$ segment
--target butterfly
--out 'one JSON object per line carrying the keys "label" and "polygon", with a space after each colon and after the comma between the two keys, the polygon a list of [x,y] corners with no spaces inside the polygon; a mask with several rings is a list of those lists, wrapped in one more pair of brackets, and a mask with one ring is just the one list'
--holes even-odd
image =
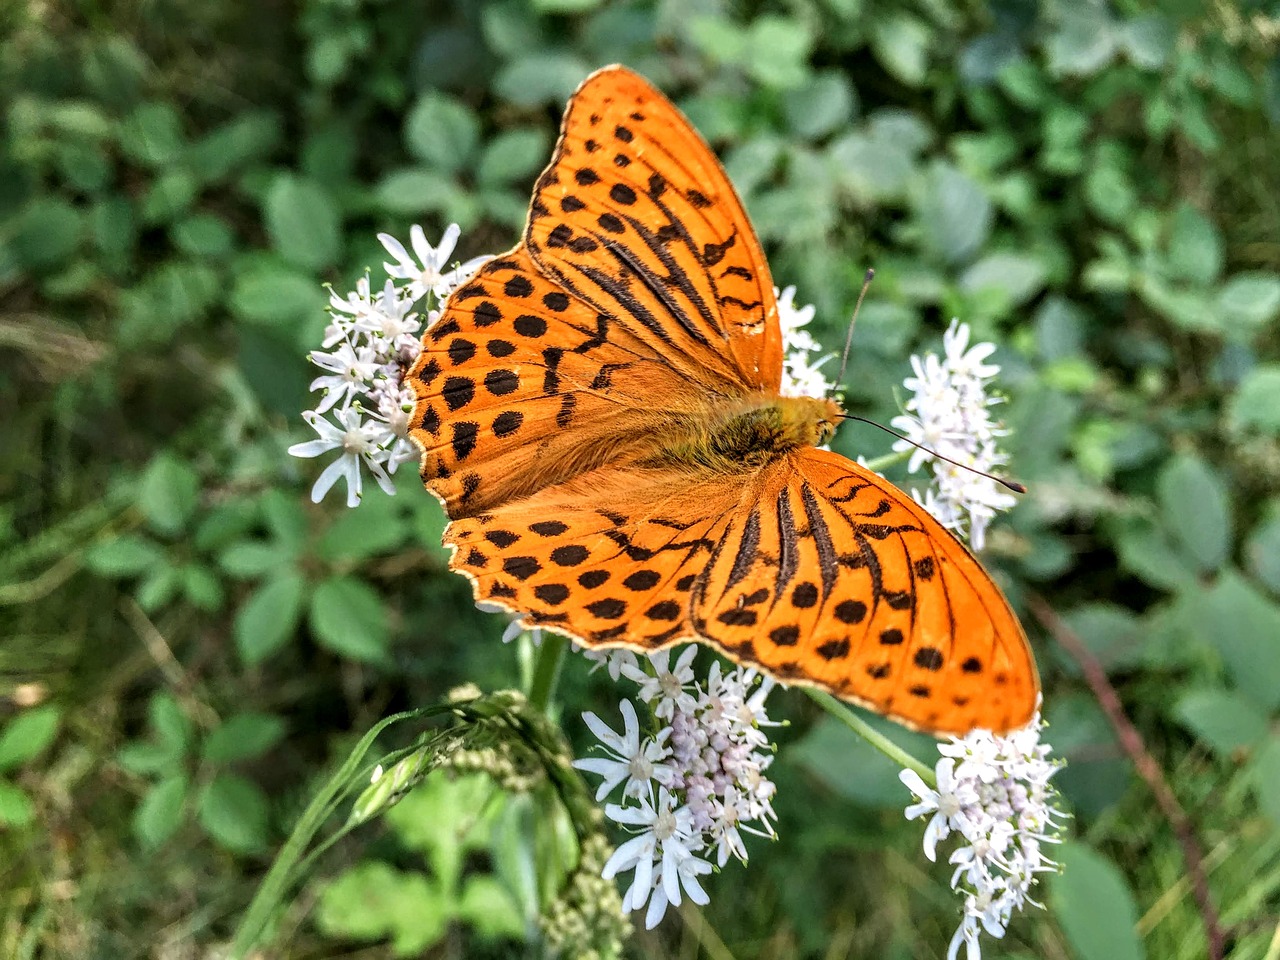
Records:
{"label": "butterfly", "polygon": [[673,104],[643,78],[621,65],[592,73],[571,97],[551,162],[537,180],[523,240],[452,292],[407,377],[417,396],[410,432],[422,450],[421,477],[447,510],[451,567],[471,580],[477,600],[515,612],[526,625],[560,632],[588,648],[622,647],[645,653],[690,640],[705,643],[786,683],[810,685],[934,735],[962,734],[978,726],[1001,732],[1024,725],[1036,710],[1039,682],[1028,642],[1006,599],[968,550],[910,497],[867,469],[819,446],[831,436],[843,413],[836,400],[781,396],[782,338],[769,266],[739,199],[713,152]]}

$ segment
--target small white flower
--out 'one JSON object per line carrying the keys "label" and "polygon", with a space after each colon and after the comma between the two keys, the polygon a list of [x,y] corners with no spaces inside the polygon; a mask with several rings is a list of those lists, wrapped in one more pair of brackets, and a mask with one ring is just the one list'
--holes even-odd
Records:
{"label": "small white flower", "polygon": [[621,668],[621,673],[640,685],[639,697],[646,702],[658,701],[653,713],[660,719],[670,719],[677,708],[686,712],[694,709],[696,702],[692,690],[694,675],[691,664],[697,652],[697,646],[689,645],[681,654],[674,667],[668,669],[670,651],[665,649],[648,656],[655,670],[655,675],[648,674],[636,667],[625,665]]}
{"label": "small white flower", "polygon": [[312,351],[309,356],[312,362],[322,369],[330,371],[330,375],[315,378],[309,386],[310,391],[324,390],[322,399],[315,409],[316,413],[323,414],[341,401],[343,406],[347,406],[358,392],[363,392],[378,372],[380,364],[373,350],[367,347],[356,349],[348,342],[343,340],[333,352]]}
{"label": "small white flower", "polygon": [[639,669],[639,663],[637,656],[633,651],[624,648],[604,649],[590,649],[580,648],[575,645],[575,649],[579,651],[583,657],[593,662],[590,672],[593,673],[601,667],[605,667],[610,679],[616,682],[622,675],[622,669],[627,666]]}
{"label": "small white flower", "polygon": [[334,449],[343,451],[338,459],[325,468],[316,481],[311,492],[312,501],[318,503],[339,478],[345,478],[348,492],[347,503],[349,507],[357,506],[362,496],[361,466],[366,467],[385,492],[394,495],[394,486],[379,461],[382,453],[379,443],[381,431],[379,424],[363,422],[359,411],[354,408],[336,410],[335,416],[341,426],[336,426],[313,411],[307,411],[302,415],[319,435],[319,439],[293,445],[288,451],[291,455],[306,458],[315,457]]}
{"label": "small white flower", "polygon": [[397,263],[383,263],[389,277],[410,281],[407,289],[414,301],[431,292],[443,302],[454,288],[470,276],[491,257],[486,256],[474,258],[449,271],[447,266],[461,232],[457,224],[450,224],[437,246],[433,247],[426,239],[425,233],[421,226],[414,224],[411,229],[412,256],[396,238],[384,233],[378,234],[378,239]]}
{"label": "small white flower", "polygon": [[625,780],[623,796],[639,799],[650,795],[654,783],[665,784],[670,782],[673,772],[672,767],[664,761],[670,756],[670,750],[665,745],[671,731],[666,727],[654,737],[641,738],[637,713],[630,701],[625,699],[619,703],[624,722],[623,734],[617,734],[592,712],[583,713],[583,718],[592,732],[609,753],[609,757],[574,760],[573,767],[599,775],[603,779],[594,798],[600,802]]}

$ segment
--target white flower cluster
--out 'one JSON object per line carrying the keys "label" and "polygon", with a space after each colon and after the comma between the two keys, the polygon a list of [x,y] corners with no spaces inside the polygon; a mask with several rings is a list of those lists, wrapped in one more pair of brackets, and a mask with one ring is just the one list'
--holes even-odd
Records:
{"label": "white flower cluster", "polygon": [[776,786],[764,776],[774,757],[764,728],[771,725],[763,704],[774,682],[742,667],[723,673],[719,661],[714,662],[704,683],[694,682],[693,662],[699,647],[688,646],[671,665],[670,650],[652,654],[642,661],[627,650],[609,653],[610,673],[638,683],[638,695],[660,729],[643,737],[636,708],[628,698],[620,702],[624,730],[618,734],[592,712],[582,716],[603,747],[605,756],[574,761],[575,767],[602,777],[595,799],[602,801],[621,785],[621,803],[607,803],[605,816],[635,831],[612,855],[602,872],[605,879],[635,871],[622,903],[626,910],[639,910],[647,904],[645,928],[655,927],[670,904],[680,905],[684,895],[699,905],[709,901],[697,878],[712,871],[711,856],[722,867],[731,856],[747,861],[743,833],[774,837],[772,799]]}
{"label": "white flower cluster", "polygon": [[389,495],[395,492],[390,477],[400,464],[417,459],[418,454],[407,433],[416,397],[402,379],[420,351],[420,336],[424,319],[429,327],[447,295],[489,258],[479,257],[450,269],[446,268],[461,231],[456,224],[449,226],[437,247],[428,243],[420,225],[411,229],[412,256],[397,239],[382,233],[378,238],[396,262],[383,264],[388,277],[380,291],[374,292],[367,276],[358,281],[356,290],[343,296],[330,292],[330,321],[321,350],[311,351],[309,359],[324,372],[309,387],[322,395],[315,408],[302,414],[319,438],[289,447],[290,454],[300,457],[315,457],[333,450],[341,451],[337,459],[323,470],[312,488],[312,501],[319,502],[341,477],[346,479],[348,507],[357,506],[361,498],[363,467]]}
{"label": "white flower cluster", "polygon": [[914,770],[903,770],[899,778],[919,800],[904,810],[908,819],[934,814],[924,834],[923,851],[931,861],[936,860],[936,845],[955,830],[964,841],[949,857],[955,868],[950,885],[964,896],[963,919],[951,941],[947,960],[955,960],[961,943],[966,944],[966,960],[980,960],[979,934],[983,930],[995,938],[1003,937],[1012,912],[1027,903],[1042,906],[1028,896],[1040,873],[1055,870],[1058,865],[1044,854],[1043,844],[1058,842],[1062,813],[1052,804],[1057,795],[1048,781],[1061,766],[1049,760],[1050,746],[1039,743],[1043,724],[1038,713],[1027,726],[1004,737],[982,729],[938,746],[942,757],[936,765],[937,789],[930,788]]}
{"label": "white flower cluster", "polygon": [[804,328],[815,316],[815,307],[811,304],[798,308],[794,302],[796,286],[788,286],[783,291],[774,290],[777,300],[778,316],[783,342],[783,367],[780,392],[783,396],[824,398],[831,393],[835,386],[819,369],[835,354],[825,354],[814,360],[814,355],[821,350],[821,344]]}
{"label": "white flower cluster", "polygon": [[[915,376],[904,380],[904,387],[914,395],[905,403],[906,413],[893,419],[890,423],[913,441],[976,471],[993,472],[1007,460],[997,447],[998,438],[1007,434],[990,416],[989,408],[1001,400],[987,394],[988,381],[1000,371],[997,365],[984,362],[997,349],[993,343],[979,342],[969,347],[970,328],[954,319],[944,337],[944,358],[929,354],[922,358],[913,354],[911,361]],[[929,487],[921,503],[941,524],[967,537],[976,551],[983,548],[986,527],[998,511],[1012,507],[1016,499],[996,481],[943,460],[900,440],[893,446],[897,451],[913,450],[908,469],[913,472],[931,458],[936,486]]]}

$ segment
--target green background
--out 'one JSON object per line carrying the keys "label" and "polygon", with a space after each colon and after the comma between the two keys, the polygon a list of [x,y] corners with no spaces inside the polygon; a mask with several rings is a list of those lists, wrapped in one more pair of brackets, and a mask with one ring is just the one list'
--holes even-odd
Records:
{"label": "green background", "polygon": [[[466,584],[443,569],[440,510],[405,469],[394,500],[372,491],[358,511],[306,500],[317,466],[284,453],[309,433],[300,420],[329,281],[342,291],[384,258],[374,234],[463,225],[462,258],[512,245],[567,96],[591,69],[620,60],[646,74],[679,103],[725,161],[769,253],[775,279],[819,307],[815,331],[836,347],[866,266],[876,267],[847,379],[850,407],[886,422],[896,412],[910,352],[933,346],[953,315],[998,344],[1013,470],[1032,490],[991,532],[985,559],[1023,612],[1043,673],[1050,740],[1071,765],[1057,779],[1073,818],[1064,874],[1046,881],[1047,912],[1029,911],[985,957],[1203,958],[1204,931],[1175,832],[1119,747],[1075,660],[1025,611],[1034,591],[1087,643],[1190,817],[1234,958],[1280,957],[1280,216],[1280,8],[1268,3],[796,0],[792,3],[328,0],[269,2],[8,3],[0,11],[0,772],[0,957],[215,957],[308,796],[361,732],[392,710],[432,703],[463,680],[491,689],[522,682],[518,649],[499,644],[503,621],[474,611]],[[752,862],[707,879],[712,905],[632,940],[630,954],[643,957],[941,958],[957,919],[946,865],[925,862],[894,771],[795,694],[778,692],[780,841],[751,843]],[[282,920],[271,956],[539,956],[528,925],[538,906],[507,867],[530,831],[460,828],[446,813],[470,803],[467,781],[436,786],[332,851]],[[570,660],[559,695],[566,735],[585,749],[581,709],[616,715],[615,687]],[[840,449],[875,456],[891,440],[864,426],[844,428]]]}

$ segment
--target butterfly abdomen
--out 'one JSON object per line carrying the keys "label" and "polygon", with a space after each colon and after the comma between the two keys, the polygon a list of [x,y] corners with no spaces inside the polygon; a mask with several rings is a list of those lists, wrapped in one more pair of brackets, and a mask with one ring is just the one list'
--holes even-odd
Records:
{"label": "butterfly abdomen", "polygon": [[725,408],[713,410],[671,432],[671,439],[645,461],[646,466],[693,467],[728,473],[765,466],[797,448],[819,445],[829,439],[842,411],[834,401],[803,397],[795,398],[761,394],[746,397]]}

